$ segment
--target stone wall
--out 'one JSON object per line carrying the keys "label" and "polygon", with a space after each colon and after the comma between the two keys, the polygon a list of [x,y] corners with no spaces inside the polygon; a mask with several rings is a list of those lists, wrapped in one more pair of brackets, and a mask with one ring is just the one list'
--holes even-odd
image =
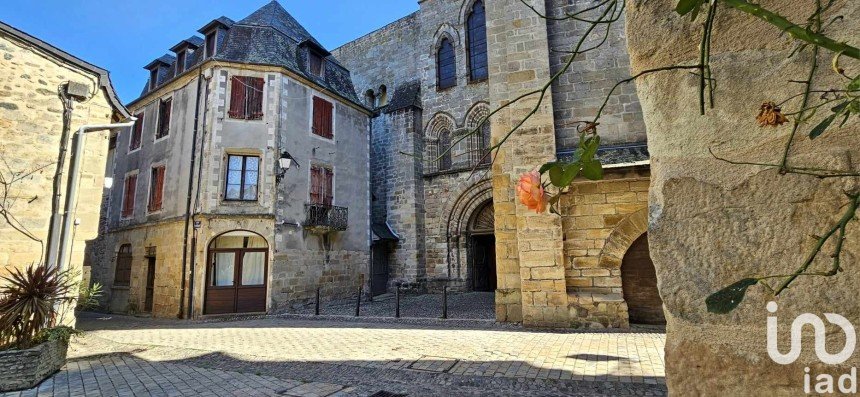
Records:
{"label": "stone wall", "polygon": [[560,203],[564,233],[565,278],[570,305],[571,325],[591,327],[627,327],[629,323],[622,289],[621,266],[624,255],[635,240],[646,232],[649,179],[648,169],[608,170],[603,181],[594,182],[582,180],[572,184],[570,191],[564,195]]}
{"label": "stone wall", "polygon": [[[777,28],[738,11],[719,6],[712,46],[712,70],[717,81],[714,108],[701,117],[698,110],[698,79],[683,71],[654,74],[637,80],[645,117],[652,160],[649,241],[667,317],[666,370],[670,395],[754,395],[787,396],[804,394],[804,369],[809,367],[813,385],[822,372],[837,377],[860,365],[856,352],[841,365],[826,365],[815,355],[813,327],[803,327],[803,350],[796,362],[779,366],[768,356],[767,317],[778,319],[780,352],[785,352],[791,340],[790,323],[803,312],[821,317],[826,313],[840,314],[855,324],[860,320],[860,307],[856,300],[860,274],[855,271],[860,253],[857,221],[848,225],[841,266],[846,270],[833,277],[801,277],[776,299],[764,286],[751,286],[739,307],[729,314],[713,314],[706,311],[705,298],[714,292],[745,277],[793,273],[802,263],[819,237],[838,221],[848,200],[844,192],[857,192],[857,178],[822,179],[797,174],[780,175],[777,170],[758,166],[735,165],[715,159],[708,151],[740,161],[778,163],[792,130],[791,122],[779,127],[759,127],[755,119],[762,101],[781,101],[802,91],[804,86],[787,82],[806,79],[810,69],[811,49],[789,58],[796,44]],[[693,64],[698,58],[701,23],[675,15],[672,2],[629,1],[627,27],[633,72],[673,64]],[[841,129],[832,128],[813,142],[807,132],[830,112],[821,110],[807,123],[802,124],[789,156],[789,165],[800,167],[826,167],[857,172],[856,159],[860,158],[860,131],[855,117]],[[860,28],[860,2],[842,0],[821,17],[827,22],[837,15],[845,16],[826,30],[833,39],[857,45]],[[815,2],[764,0],[759,3],[802,25],[814,11]],[[847,81],[829,68],[832,53],[822,50],[813,88],[844,87]],[[822,341],[828,352],[838,352],[846,345],[842,331],[830,326]],[[831,267],[832,242],[827,244],[810,269],[821,272]],[[794,100],[782,107],[785,112],[796,112],[800,103]],[[771,314],[766,306],[772,301],[777,302],[778,312]],[[814,94],[812,104],[821,100]]]}
{"label": "stone wall", "polygon": [[68,346],[68,341],[55,340],[46,342],[26,350],[10,350],[0,351],[0,392],[30,389],[38,385],[44,380],[58,371],[65,365]]}
{"label": "stone wall", "polygon": [[[16,173],[36,172],[13,185],[8,197],[14,197],[8,212],[18,220],[20,225],[46,244],[52,205],[53,180],[60,149],[63,107],[57,88],[69,81],[84,84],[93,95],[88,100],[75,104],[70,131],[76,131],[81,125],[110,123],[114,112],[98,83],[98,76],[61,61],[37,48],[0,34],[0,153],[0,158]],[[108,132],[95,132],[88,134],[84,151],[85,156],[81,164],[81,177],[76,215],[80,220],[71,249],[70,262],[73,269],[80,269],[84,258],[85,241],[97,237],[101,198],[104,181],[104,163],[108,148]],[[7,274],[11,266],[21,267],[43,262],[44,256],[41,245],[11,228],[5,220],[0,221],[0,275]],[[70,157],[66,156],[62,190],[64,194]],[[9,176],[10,169],[3,169],[3,176]]]}
{"label": "stone wall", "polygon": [[[552,85],[557,145],[559,151],[575,150],[579,141],[578,127],[583,127],[576,121],[591,121],[614,85],[630,76],[626,34],[624,28],[624,18],[623,13],[621,18],[610,27],[604,43],[599,47],[577,57],[568,70]],[[645,141],[645,126],[635,84],[625,84],[618,87],[610,98],[601,116],[599,130],[603,144],[613,144]],[[564,51],[572,51],[590,25],[585,22],[571,19],[559,20],[549,19],[547,23],[548,33],[548,44],[551,49],[550,60],[552,73],[558,72],[570,58]],[[600,4],[598,0],[575,1],[565,0],[546,0],[548,16],[556,18]],[[597,44],[597,40],[588,40],[580,49],[586,49]],[[603,36],[606,28],[601,26],[591,36]]]}

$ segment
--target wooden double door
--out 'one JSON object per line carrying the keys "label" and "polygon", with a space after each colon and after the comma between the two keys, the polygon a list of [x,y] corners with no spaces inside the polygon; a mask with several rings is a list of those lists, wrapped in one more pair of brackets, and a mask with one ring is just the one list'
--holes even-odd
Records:
{"label": "wooden double door", "polygon": [[266,311],[268,252],[267,248],[244,248],[240,249],[210,249],[209,254],[207,281],[204,309],[204,314],[254,313]]}
{"label": "wooden double door", "polygon": [[474,291],[494,292],[497,287],[497,280],[495,254],[495,239],[494,235],[478,235],[472,237],[472,245],[471,249],[473,270],[472,275],[473,284],[472,286]]}

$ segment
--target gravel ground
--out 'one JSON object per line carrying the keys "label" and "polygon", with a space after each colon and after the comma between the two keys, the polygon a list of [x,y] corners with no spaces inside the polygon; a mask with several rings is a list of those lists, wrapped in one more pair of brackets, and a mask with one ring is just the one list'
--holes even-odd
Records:
{"label": "gravel ground", "polygon": [[[495,320],[494,304],[494,292],[470,292],[468,293],[448,293],[448,319],[479,320]],[[442,318],[443,294],[403,295],[401,297],[400,317],[423,318]],[[375,297],[372,302],[362,300],[360,313],[361,317],[394,317],[396,308],[396,300],[394,295],[388,294]],[[355,299],[334,301],[324,304],[320,310],[320,315],[354,316],[356,304]],[[314,314],[314,307],[310,306],[289,313],[293,314]]]}

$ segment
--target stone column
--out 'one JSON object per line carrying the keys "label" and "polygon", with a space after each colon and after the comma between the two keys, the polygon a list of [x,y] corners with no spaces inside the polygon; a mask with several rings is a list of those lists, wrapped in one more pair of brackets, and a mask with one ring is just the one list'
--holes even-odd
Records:
{"label": "stone column", "polygon": [[[551,93],[548,89],[535,114],[502,146],[493,165],[493,191],[495,211],[498,290],[496,294],[497,321],[521,321],[528,326],[566,326],[569,320],[562,251],[562,231],[560,218],[555,215],[534,213],[519,203],[516,197],[515,186],[520,174],[537,169],[543,162],[554,161],[556,153]],[[487,26],[490,73],[490,103],[494,110],[521,94],[540,88],[550,80],[550,73],[546,23],[518,0],[500,0],[487,3]],[[512,105],[492,118],[492,142],[497,143],[538,104],[538,94]],[[544,1],[528,0],[539,12],[544,13]]]}
{"label": "stone column", "polygon": [[[857,353],[842,365],[825,365],[815,353],[813,327],[805,327],[800,359],[786,366],[775,363],[767,352],[767,317],[778,318],[780,352],[789,351],[791,323],[803,312],[824,318],[824,313],[837,313],[860,325],[860,308],[857,298],[860,222],[850,222],[842,255],[844,271],[833,277],[802,277],[776,299],[764,286],[752,286],[739,307],[729,314],[709,314],[704,301],[710,294],[741,279],[762,275],[790,274],[801,265],[819,236],[838,222],[848,200],[843,191],[857,190],[857,178],[825,179],[794,174],[780,175],[777,170],[758,166],[736,165],[714,159],[708,150],[737,161],[779,163],[792,128],[791,122],[778,127],[759,127],[755,120],[762,101],[780,102],[803,91],[803,85],[787,81],[806,79],[812,59],[810,47],[797,56],[788,57],[796,43],[775,27],[736,10],[720,6],[713,43],[712,66],[716,83],[716,107],[701,117],[698,107],[698,79],[685,71],[656,73],[637,80],[647,131],[652,162],[649,241],[667,317],[666,370],[670,395],[707,395],[784,396],[804,394],[805,368],[809,367],[813,386],[822,372],[837,378],[860,364]],[[695,24],[672,11],[676,2],[664,1],[628,1],[627,33],[633,74],[649,68],[698,62],[702,14]],[[830,112],[828,105],[800,128],[789,158],[790,165],[858,170],[856,163],[860,157],[860,131],[855,117],[841,129],[834,127],[812,142],[807,133]],[[823,16],[825,23],[838,14],[846,17],[826,30],[834,39],[858,45],[860,2],[841,0]],[[780,13],[802,25],[813,12],[815,1],[763,0],[760,5]],[[831,71],[829,50],[821,52],[814,88],[846,87],[847,81]],[[845,346],[845,336],[839,328],[828,324],[827,351],[835,354]],[[813,266],[814,272],[829,269],[834,244],[828,243]],[[799,100],[784,105],[786,113],[798,110]],[[766,309],[769,302],[779,303],[775,315]],[[820,103],[819,95],[812,95],[811,104]],[[857,63],[852,61],[853,75],[858,74]]]}

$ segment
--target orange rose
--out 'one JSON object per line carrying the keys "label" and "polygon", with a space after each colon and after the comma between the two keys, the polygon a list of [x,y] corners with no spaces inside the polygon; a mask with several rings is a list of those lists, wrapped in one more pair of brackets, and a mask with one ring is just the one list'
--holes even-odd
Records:
{"label": "orange rose", "polygon": [[546,210],[548,199],[540,180],[540,174],[537,172],[529,172],[522,175],[517,185],[517,193],[521,202],[530,209],[534,210],[538,213],[542,213]]}

